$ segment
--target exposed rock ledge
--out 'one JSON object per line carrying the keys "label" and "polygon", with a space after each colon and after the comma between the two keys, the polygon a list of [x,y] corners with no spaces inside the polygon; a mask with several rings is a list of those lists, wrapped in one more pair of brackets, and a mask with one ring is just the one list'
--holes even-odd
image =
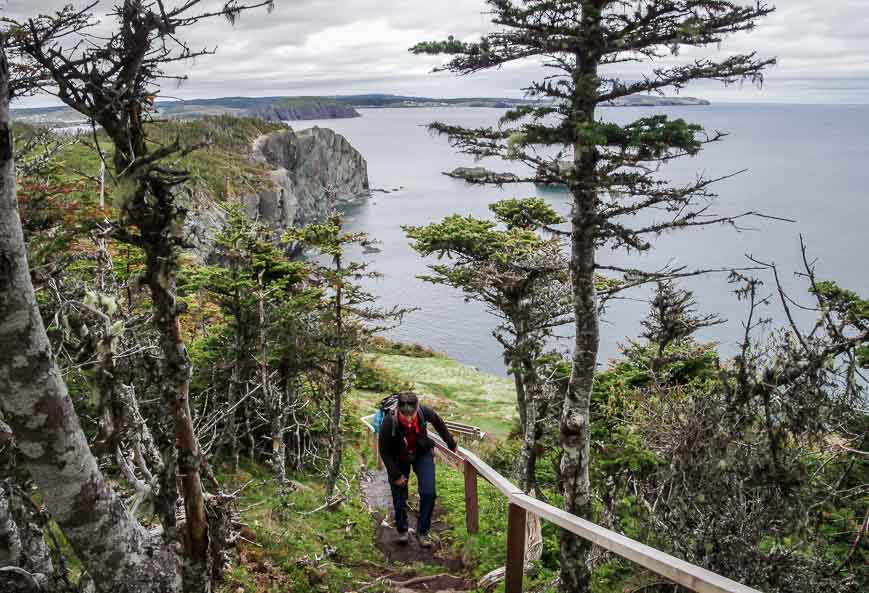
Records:
{"label": "exposed rock ledge", "polygon": [[[334,192],[338,205],[346,205],[370,196],[370,192],[366,161],[362,155],[342,136],[329,129],[316,127],[298,132],[290,129],[261,136],[253,143],[250,159],[272,169],[269,174],[273,188],[240,198],[250,219],[258,220],[278,234],[286,229],[324,221],[328,214],[327,188]],[[195,254],[203,261],[211,260],[214,238],[225,222],[225,213],[219,205],[213,203],[209,206],[195,209],[188,217],[187,226]]]}

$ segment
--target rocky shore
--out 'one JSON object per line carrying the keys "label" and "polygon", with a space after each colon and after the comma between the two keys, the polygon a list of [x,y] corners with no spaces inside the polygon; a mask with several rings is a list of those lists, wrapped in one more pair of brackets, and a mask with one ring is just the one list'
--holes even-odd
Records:
{"label": "rocky shore", "polygon": [[347,204],[369,196],[370,190],[366,160],[343,136],[329,129],[315,127],[297,132],[291,129],[262,136],[253,145],[251,159],[273,168],[271,173],[274,189],[245,197],[244,202],[248,215],[271,227],[287,228],[325,220],[328,212],[327,190],[333,191],[338,205]]}

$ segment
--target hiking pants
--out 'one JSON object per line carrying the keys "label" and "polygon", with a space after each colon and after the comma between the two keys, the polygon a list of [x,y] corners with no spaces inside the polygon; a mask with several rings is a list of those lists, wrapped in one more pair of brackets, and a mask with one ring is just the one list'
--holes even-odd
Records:
{"label": "hiking pants", "polygon": [[[435,474],[435,467],[432,452],[428,451],[416,457],[412,463],[399,461],[398,465],[403,475],[409,478],[411,466],[417,477],[419,488],[420,504],[417,525],[417,534],[422,535],[428,533],[431,525],[431,520],[436,497]],[[390,482],[391,491],[394,505],[396,529],[400,534],[408,531],[407,503],[409,494],[408,485],[398,488],[394,483]]]}

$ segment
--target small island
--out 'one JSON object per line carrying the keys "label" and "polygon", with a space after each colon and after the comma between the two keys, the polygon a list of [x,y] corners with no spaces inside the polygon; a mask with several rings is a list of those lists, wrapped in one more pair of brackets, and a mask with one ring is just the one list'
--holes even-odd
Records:
{"label": "small island", "polygon": [[443,174],[456,179],[461,179],[470,183],[508,183],[518,181],[518,176],[512,173],[500,173],[492,171],[484,167],[459,167],[449,172],[443,172]]}

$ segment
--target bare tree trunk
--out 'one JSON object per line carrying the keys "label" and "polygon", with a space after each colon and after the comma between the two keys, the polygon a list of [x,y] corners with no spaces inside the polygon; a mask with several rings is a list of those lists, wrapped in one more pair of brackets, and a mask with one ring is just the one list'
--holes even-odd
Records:
{"label": "bare tree trunk", "polygon": [[514,381],[517,398],[517,406],[519,414],[520,426],[524,434],[527,423],[526,415],[527,413],[527,401],[526,390],[523,379],[522,373],[520,370],[521,366],[515,360],[511,363],[514,368]]}
{"label": "bare tree trunk", "polygon": [[272,437],[272,462],[278,484],[283,486],[286,482],[286,448],[284,430],[285,432],[286,417],[285,412],[282,408],[283,399],[281,390],[274,390],[280,395],[276,398],[275,402],[277,409],[273,409],[273,416],[271,429]]}
{"label": "bare tree trunk", "polygon": [[[560,469],[565,510],[588,520],[592,519],[592,496],[589,472],[590,438],[590,403],[596,368],[600,336],[595,284],[595,234],[598,197],[595,188],[597,157],[595,147],[579,142],[574,147],[574,169],[576,177],[571,187],[574,199],[572,214],[570,271],[574,298],[575,340],[570,380],[563,406],[560,426],[562,453]],[[563,530],[561,540],[561,593],[586,593],[590,591],[590,572],[588,562],[592,547],[590,542]],[[596,88],[597,68],[596,58],[583,55],[577,57],[578,70],[574,82],[577,88]],[[594,121],[595,103],[593,96],[577,99],[574,107],[577,124]],[[583,30],[599,31],[600,10],[583,10]]]}
{"label": "bare tree trunk", "polygon": [[[332,449],[330,457],[330,464],[327,479],[326,498],[331,499],[334,493],[338,478],[339,478],[343,454],[343,445],[344,441],[341,429],[341,424],[343,392],[343,379],[336,379],[336,384],[334,392],[330,416],[330,428],[332,443]],[[345,362],[344,360],[345,356],[341,353],[337,367],[336,374],[340,373],[343,378]]]}
{"label": "bare tree trunk", "polygon": [[185,510],[185,544],[187,565],[184,570],[185,590],[192,592],[209,590],[210,577],[208,527],[205,499],[200,476],[201,458],[198,439],[195,433],[189,403],[189,391],[191,376],[191,363],[182,337],[179,318],[180,314],[175,295],[175,276],[176,266],[174,249],[164,238],[162,242],[149,244],[146,249],[147,257],[146,279],[151,291],[155,315],[154,323],[160,335],[160,343],[166,369],[161,390],[174,423],[175,444],[177,448],[177,464]]}
{"label": "bare tree trunk", "polygon": [[[58,589],[59,577],[55,570],[51,552],[46,542],[45,537],[47,520],[41,510],[33,501],[22,486],[11,480],[7,482],[8,502],[7,512],[11,515],[11,522],[14,527],[19,546],[17,565],[28,572],[38,585],[40,590],[47,593]],[[4,521],[0,515],[0,522]]]}
{"label": "bare tree trunk", "polygon": [[523,439],[518,461],[519,487],[526,493],[531,493],[537,490],[536,473],[536,438],[537,406],[535,401],[531,400],[526,403],[526,424],[523,431]]}
{"label": "bare tree trunk", "polygon": [[[245,428],[245,435],[248,440],[249,458],[252,462],[256,460],[256,440],[251,420],[252,415],[249,401],[245,401],[242,407],[244,416]],[[251,387],[249,383],[245,383],[247,391],[250,391]]]}
{"label": "bare tree trunk", "polygon": [[58,577],[55,570],[50,551],[44,537],[44,531],[46,520],[39,517],[39,507],[28,498],[26,492],[16,483],[15,478],[9,478],[4,483],[0,482],[0,568],[8,568],[5,575],[0,573],[0,590],[6,591],[11,585],[11,591],[21,591],[25,592],[38,591],[49,593],[58,589]]}
{"label": "bare tree trunk", "polygon": [[525,493],[536,493],[538,489],[536,474],[539,446],[539,441],[542,435],[542,431],[540,427],[541,415],[541,402],[542,396],[540,383],[532,362],[526,362],[524,373],[526,377],[526,424],[523,435],[523,445],[520,454],[520,486]]}
{"label": "bare tree trunk", "polygon": [[[228,392],[228,398],[227,407],[229,410],[225,430],[229,440],[230,454],[233,461],[233,472],[238,474],[240,462],[240,452],[238,434],[237,416],[239,411],[234,408],[239,398],[240,366],[237,357],[233,364]],[[237,339],[237,344],[236,353],[240,352]]]}
{"label": "bare tree trunk", "polygon": [[165,425],[173,423],[164,421],[159,434],[159,446],[162,471],[157,476],[159,488],[154,500],[155,510],[160,519],[164,534],[164,538],[167,542],[176,540],[177,532],[177,507],[180,496],[178,490],[177,461],[177,450],[174,443],[173,430]]}
{"label": "bare tree trunk", "polygon": [[537,432],[539,402],[541,397],[540,384],[534,364],[532,347],[530,348],[527,324],[524,314],[520,312],[519,318],[515,320],[514,325],[516,329],[516,350],[517,367],[514,372],[521,378],[524,394],[524,407],[525,411],[521,426],[523,439],[518,462],[518,469],[519,485],[523,492],[530,493],[537,491],[536,471],[537,451]]}
{"label": "bare tree trunk", "polygon": [[[333,397],[330,418],[330,434],[332,443],[326,490],[326,500],[332,499],[340,472],[342,461],[344,440],[341,428],[342,404],[345,386],[346,356],[343,333],[343,291],[339,280],[336,290],[335,304],[336,324],[336,344],[337,358],[334,370],[333,385]],[[341,270],[342,262],[339,254],[335,259],[336,270]]]}
{"label": "bare tree trunk", "polygon": [[20,458],[29,470],[44,499],[45,504],[99,589],[121,593],[174,592],[180,589],[176,559],[160,541],[155,541],[127,511],[119,498],[108,486],[89,448],[65,385],[55,365],[31,282],[26,256],[26,250],[17,205],[11,134],[9,126],[9,72],[4,49],[0,49],[0,404],[6,421],[14,433]]}
{"label": "bare tree trunk", "polygon": [[[574,205],[573,256],[572,274],[575,294],[576,334],[573,357],[573,367],[561,417],[561,442],[562,448],[561,471],[565,510],[586,519],[592,519],[592,497],[589,473],[590,438],[590,403],[599,345],[599,330],[594,281],[594,244],[593,231],[585,222],[588,214],[587,201],[593,200],[594,196],[579,196]],[[587,560],[591,550],[591,543],[564,530],[561,542],[562,593],[582,593],[590,590],[590,577]]]}
{"label": "bare tree trunk", "polygon": [[271,385],[269,379],[268,346],[266,330],[265,299],[265,289],[263,283],[263,274],[258,275],[258,297],[257,301],[259,326],[260,372],[264,400],[267,404],[271,419],[270,425],[271,439],[271,456],[270,461],[278,484],[283,485],[286,481],[286,466],[284,440],[285,412],[283,408],[284,389]]}

